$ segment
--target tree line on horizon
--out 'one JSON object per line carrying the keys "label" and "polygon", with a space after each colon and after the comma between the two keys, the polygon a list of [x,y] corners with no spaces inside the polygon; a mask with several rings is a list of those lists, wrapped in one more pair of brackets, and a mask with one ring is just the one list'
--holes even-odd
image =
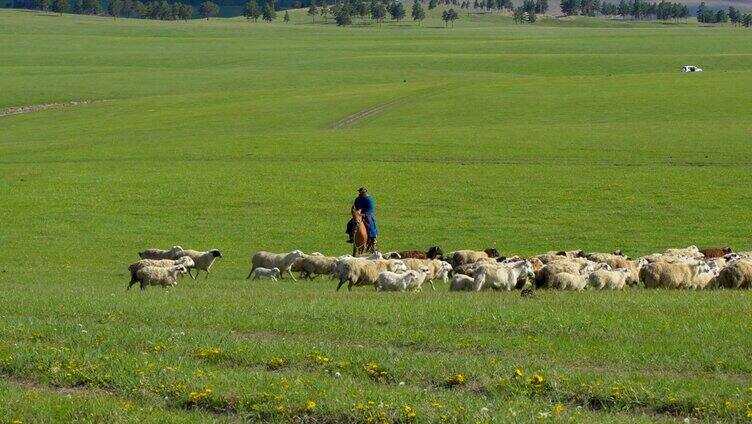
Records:
{"label": "tree line on horizon", "polygon": [[[100,0],[21,0],[15,7],[62,13],[101,15],[106,14],[115,18],[121,17],[163,20],[188,20],[194,17],[193,5],[179,1],[171,3],[166,0],[109,0],[105,9]],[[560,7],[563,14],[569,16],[579,15],[588,16],[618,16],[640,20],[652,19],[663,20],[686,19],[691,16],[687,5],[663,0],[655,4],[644,0],[620,0],[618,4],[602,0],[561,0]],[[315,24],[316,16],[321,16],[327,23],[330,17],[340,26],[352,25],[354,20],[360,20],[363,25],[369,20],[380,25],[388,18],[399,23],[408,15],[403,2],[396,0],[337,0],[332,5],[325,0],[319,6],[315,0],[309,0],[307,13]],[[470,9],[502,12],[510,11],[515,23],[535,23],[538,15],[547,13],[549,9],[548,0],[525,0],[516,8],[511,0],[472,0],[461,1],[455,0],[428,0],[427,8],[431,10],[441,5],[451,6],[442,12],[442,21],[450,27],[460,17],[453,5],[470,13]],[[735,26],[752,27],[752,14],[742,12],[732,6],[727,9],[713,10],[701,1],[696,16],[699,23],[730,23]],[[243,14],[248,20],[256,22],[260,19],[272,23],[277,17],[275,0],[248,0],[243,6]],[[219,5],[209,0],[204,0],[198,8],[199,16],[208,19],[219,14]],[[414,0],[409,16],[420,25],[426,16],[422,0]],[[286,9],[283,18],[284,22],[290,22],[290,13]]]}

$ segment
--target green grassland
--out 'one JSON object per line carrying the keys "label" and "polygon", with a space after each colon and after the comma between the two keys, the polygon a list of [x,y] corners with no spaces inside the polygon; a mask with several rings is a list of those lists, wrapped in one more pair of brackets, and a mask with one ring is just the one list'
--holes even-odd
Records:
{"label": "green grassland", "polygon": [[[294,10],[292,23],[254,24],[239,18],[162,22],[1,10],[0,21],[0,108],[94,99],[92,104],[0,117],[0,289],[0,421],[158,422],[235,421],[563,422],[746,421],[752,408],[752,300],[748,292],[695,292],[628,290],[622,292],[540,293],[537,299],[521,298],[518,293],[449,294],[441,283],[436,291],[388,295],[367,288],[335,293],[333,282],[245,282],[252,254],[258,250],[347,253],[343,230],[356,186],[366,185],[376,197],[382,249],[497,247],[503,253],[532,254],[552,249],[625,250],[631,256],[691,244],[751,249],[752,32],[740,28],[581,19],[518,26],[495,14],[463,16],[447,30],[434,10],[420,28],[411,22],[338,28]],[[207,281],[183,279],[175,289],[126,290],[127,268],[141,248],[175,245],[200,249],[221,248],[224,255]],[[679,73],[685,63],[704,67],[702,74]]]}

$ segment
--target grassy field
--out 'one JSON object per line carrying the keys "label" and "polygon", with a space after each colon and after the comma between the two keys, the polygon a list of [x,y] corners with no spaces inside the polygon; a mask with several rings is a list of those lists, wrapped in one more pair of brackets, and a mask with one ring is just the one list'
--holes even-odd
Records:
{"label": "grassy field", "polygon": [[[0,118],[0,244],[4,249],[0,273],[0,421],[161,422],[229,421],[368,422],[486,422],[577,421],[581,422],[746,421],[752,414],[752,299],[747,292],[670,292],[633,289],[622,292],[540,293],[538,299],[522,299],[518,293],[449,294],[445,291],[384,295],[365,289],[335,293],[333,282],[245,282],[252,254],[258,250],[346,253],[344,227],[355,188],[365,184],[376,197],[382,249],[496,247],[504,253],[532,254],[552,249],[623,250],[632,256],[689,244],[750,250],[752,156],[752,32],[744,29],[582,19],[517,26],[499,15],[462,16],[453,29],[444,29],[435,10],[421,28],[409,22],[343,29],[311,21],[297,10],[291,24],[251,24],[241,19],[159,22],[1,10],[0,15],[0,108],[85,100],[95,103]],[[208,281],[184,280],[173,290],[126,291],[128,265],[142,248],[175,245],[200,249],[221,248],[224,254]],[[704,67],[703,74],[680,74],[685,63]]]}

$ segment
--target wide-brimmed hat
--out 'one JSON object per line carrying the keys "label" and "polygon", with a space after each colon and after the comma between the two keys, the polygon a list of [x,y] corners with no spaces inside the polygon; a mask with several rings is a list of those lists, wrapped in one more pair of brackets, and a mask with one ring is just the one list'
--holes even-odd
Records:
{"label": "wide-brimmed hat", "polygon": [[361,187],[356,191],[361,192],[366,192],[368,191],[366,187]]}

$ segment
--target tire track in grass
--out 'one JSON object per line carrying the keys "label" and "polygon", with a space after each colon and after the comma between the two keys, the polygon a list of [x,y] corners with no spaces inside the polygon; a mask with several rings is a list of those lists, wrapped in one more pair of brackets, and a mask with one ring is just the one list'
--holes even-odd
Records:
{"label": "tire track in grass", "polygon": [[81,100],[77,101],[73,101],[58,103],[53,103],[6,108],[4,109],[0,109],[0,117],[29,113],[53,109],[58,109],[83,105],[90,104],[97,102],[104,102],[108,100]]}
{"label": "tire track in grass", "polygon": [[[326,126],[327,129],[348,129],[369,118],[376,116],[393,107],[397,107],[417,98],[417,95],[425,92],[442,93],[446,93],[448,84],[442,84],[440,85],[427,87],[416,90],[406,95],[392,99],[353,113],[333,122]],[[458,86],[456,85],[448,90],[456,89]]]}

